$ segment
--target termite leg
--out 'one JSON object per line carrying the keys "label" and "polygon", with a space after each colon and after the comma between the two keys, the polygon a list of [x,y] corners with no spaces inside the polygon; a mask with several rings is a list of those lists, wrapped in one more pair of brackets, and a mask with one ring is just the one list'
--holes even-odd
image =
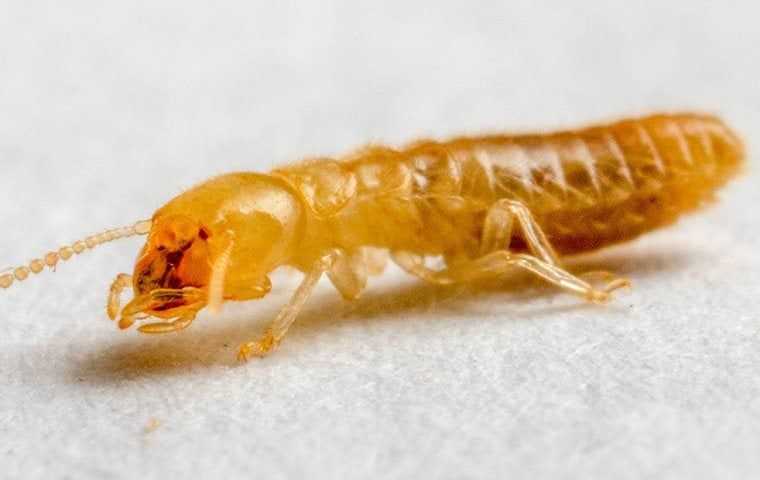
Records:
{"label": "termite leg", "polygon": [[496,202],[488,211],[485,219],[481,243],[481,255],[508,248],[511,242],[513,223],[516,218],[520,226],[526,243],[532,252],[544,262],[557,265],[560,263],[555,252],[543,231],[535,220],[527,206],[518,201],[504,199]]}
{"label": "termite leg", "polygon": [[[486,214],[480,244],[480,256],[508,248],[511,241],[515,219],[521,228],[527,244],[533,253],[546,262],[555,265],[559,264],[556,254],[539,226],[526,206],[518,201],[503,199],[491,206]],[[440,275],[440,272],[424,265],[424,257],[407,252],[392,252],[392,258],[400,267],[409,273],[431,283],[446,285],[456,282],[451,278]]]}
{"label": "termite leg", "polygon": [[123,291],[131,285],[132,281],[132,276],[122,273],[117,276],[110,287],[107,305],[107,314],[111,320],[115,320],[119,314],[120,304],[120,298]]}
{"label": "termite leg", "polygon": [[514,254],[505,250],[500,250],[489,254],[476,260],[444,270],[440,274],[463,282],[500,275],[515,267],[529,271],[534,274],[565,290],[580,296],[593,303],[604,303],[609,300],[611,293],[616,290],[631,285],[626,279],[613,279],[601,289],[597,289],[587,282],[559,267],[534,256],[525,254]]}
{"label": "termite leg", "polygon": [[289,302],[281,311],[265,332],[258,340],[245,343],[239,348],[238,359],[244,361],[254,356],[263,357],[275,349],[285,335],[320,279],[323,273],[330,270],[340,259],[339,251],[332,251],[315,262],[310,271],[307,272],[301,283],[294,293]]}
{"label": "termite leg", "polygon": [[498,276],[505,273],[512,267],[519,267],[530,271],[560,287],[582,296],[588,300],[598,304],[607,301],[611,292],[624,287],[630,287],[630,280],[623,278],[617,278],[611,274],[604,275],[608,283],[600,290],[594,289],[589,283],[557,266],[531,255],[519,254],[513,254],[506,250],[500,250],[484,256],[476,260],[466,262],[441,270],[435,270],[425,266],[423,257],[406,252],[393,252],[394,261],[406,271],[430,283],[441,285],[447,285]]}
{"label": "termite leg", "polygon": [[514,254],[505,250],[500,250],[486,255],[478,259],[453,266],[440,271],[427,269],[423,278],[438,284],[446,284],[467,282],[501,275],[513,268],[519,268],[530,271],[553,284],[563,289],[580,296],[594,303],[603,303],[607,301],[613,291],[630,285],[626,279],[614,279],[601,289],[596,289],[589,283],[557,266],[531,255],[523,254]]}
{"label": "termite leg", "polygon": [[353,300],[357,298],[366,286],[367,278],[367,269],[363,253],[358,251],[351,255],[346,254],[341,250],[335,250],[333,253],[333,263],[329,270],[327,270],[327,275],[335,287],[346,300]]}
{"label": "termite leg", "polygon": [[[481,255],[508,248],[510,244],[513,218],[517,220],[522,230],[523,236],[528,246],[535,256],[549,264],[560,265],[558,258],[545,234],[533,217],[530,211],[523,203],[512,200],[500,200],[490,208],[485,221],[481,243]],[[603,290],[611,291],[624,287],[630,287],[630,281],[625,278],[620,278],[609,272],[596,272],[581,273],[580,278],[598,278],[607,283]]]}
{"label": "termite leg", "polygon": [[386,267],[388,260],[388,254],[387,250],[373,247],[364,247],[359,250],[361,258],[366,271],[367,275],[372,276],[377,276],[382,274]]}
{"label": "termite leg", "polygon": [[607,283],[627,283],[626,286],[630,286],[630,281],[624,278],[619,277],[613,273],[605,270],[595,270],[593,271],[587,271],[580,274],[579,277],[584,279],[588,281],[594,280],[598,280]]}
{"label": "termite leg", "polygon": [[[480,265],[477,277],[493,276],[504,273],[507,269],[490,266],[486,260],[495,254],[503,258],[499,263],[504,264],[505,255],[511,259],[508,263],[528,269],[554,283],[579,293],[593,301],[603,301],[604,294],[630,285],[629,280],[622,278],[615,278],[613,274],[605,273],[604,280],[608,283],[600,290],[595,290],[590,284],[560,268],[557,256],[545,235],[526,206],[518,201],[508,200],[499,200],[487,212],[484,223],[480,249],[481,255],[479,259],[455,263],[444,270],[438,271],[425,266],[423,257],[407,252],[393,252],[393,260],[406,271],[429,282],[442,285],[467,281],[459,275],[452,275],[452,272],[465,272],[470,266],[470,273],[476,273],[473,266]],[[513,226],[515,219],[519,225],[526,243],[535,256],[509,253],[508,249],[512,236]],[[588,276],[598,276],[594,272]],[[546,267],[553,267],[551,271]]]}
{"label": "termite leg", "polygon": [[[552,283],[596,303],[602,303],[608,300],[610,292],[631,285],[627,279],[615,278],[610,274],[606,276],[607,284],[600,290],[594,289],[589,283],[559,267],[557,257],[543,232],[535,221],[527,208],[519,202],[508,200],[498,201],[487,213],[483,230],[481,248],[482,256],[477,259],[454,264],[443,270],[438,271],[425,266],[423,257],[407,252],[393,252],[393,258],[404,270],[429,282],[443,285],[502,275],[514,267],[526,269]],[[505,249],[509,245],[512,235],[513,223],[516,218],[519,223],[529,247],[536,255],[514,254]]]}

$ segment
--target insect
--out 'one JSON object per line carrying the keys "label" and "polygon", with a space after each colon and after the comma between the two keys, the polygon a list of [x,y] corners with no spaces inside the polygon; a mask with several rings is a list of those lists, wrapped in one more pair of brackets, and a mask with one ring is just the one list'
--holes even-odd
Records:
{"label": "insect", "polygon": [[[1,275],[0,286],[5,288],[106,242],[135,235],[148,235],[131,275],[119,273],[108,292],[107,314],[124,330],[138,322],[143,333],[175,332],[188,327],[202,308],[217,312],[223,302],[259,299],[271,289],[268,274],[282,265],[294,266],[305,274],[290,300],[260,338],[240,346],[239,359],[266,355],[278,346],[320,278],[326,274],[343,297],[354,300],[365,287],[367,276],[382,273],[385,252],[408,273],[435,284],[463,283],[498,276],[516,269],[526,270],[568,292],[595,303],[607,302],[612,292],[630,283],[609,274],[600,282],[568,272],[561,266],[560,256],[596,250],[668,224],[712,199],[714,191],[740,170],[744,155],[741,140],[718,119],[704,114],[656,115],[572,131],[534,135],[463,137],[444,142],[422,141],[399,150],[370,145],[342,159],[318,158],[267,173],[233,173],[213,178],[184,192],[159,209],[150,220],[92,236]],[[135,296],[121,309],[120,296],[130,286]],[[445,266],[435,269],[425,261],[433,257],[443,258]]]}

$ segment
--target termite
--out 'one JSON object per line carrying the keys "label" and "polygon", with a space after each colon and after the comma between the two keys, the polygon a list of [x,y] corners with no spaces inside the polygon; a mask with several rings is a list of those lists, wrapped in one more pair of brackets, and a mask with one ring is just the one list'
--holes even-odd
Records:
{"label": "termite", "polygon": [[[717,117],[693,114],[661,114],[576,130],[544,134],[465,137],[442,142],[423,140],[400,150],[377,146],[366,147],[342,159],[319,158],[263,173],[233,173],[213,178],[175,197],[146,221],[86,238],[0,276],[0,287],[5,288],[105,242],[136,235],[148,235],[131,275],[119,274],[109,289],[107,315],[125,330],[139,320],[141,333],[175,332],[188,327],[202,308],[217,312],[223,302],[259,299],[270,291],[269,273],[284,265],[298,268],[305,275],[292,297],[260,338],[240,346],[239,359],[266,355],[278,346],[322,275],[326,274],[344,299],[355,299],[364,289],[368,275],[379,274],[386,263],[376,252],[385,252],[407,272],[435,284],[463,283],[502,275],[514,269],[523,269],[558,287],[596,304],[607,301],[613,291],[630,284],[627,279],[608,276],[601,285],[562,269],[561,256],[592,251],[633,238],[674,221],[711,200],[715,191],[741,169],[745,153],[740,139]],[[429,257],[443,257],[445,266],[435,270],[425,263]],[[121,309],[120,296],[130,286],[135,297]]]}

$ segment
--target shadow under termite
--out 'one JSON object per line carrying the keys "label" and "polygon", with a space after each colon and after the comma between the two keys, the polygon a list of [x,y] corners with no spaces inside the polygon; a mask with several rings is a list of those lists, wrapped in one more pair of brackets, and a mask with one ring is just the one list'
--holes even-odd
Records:
{"label": "shadow under termite", "polygon": [[[411,313],[435,321],[435,314],[443,311],[454,314],[478,315],[477,305],[485,298],[503,294],[503,320],[541,319],[562,312],[585,309],[591,313],[606,308],[625,308],[626,302],[615,306],[615,300],[604,306],[593,305],[568,295],[568,302],[522,310],[517,315],[509,306],[544,296],[567,295],[535,278],[521,272],[497,281],[484,282],[473,286],[434,286],[410,277],[393,286],[370,286],[357,301],[346,303],[335,292],[324,288],[308,302],[281,348],[273,353],[274,358],[291,355],[286,345],[301,336],[312,336],[318,331],[334,329],[347,322],[405,321]],[[73,374],[79,382],[107,383],[147,375],[179,375],[191,372],[195,366],[205,367],[244,366],[272,359],[253,359],[246,364],[237,362],[235,358],[239,344],[256,337],[276,314],[281,305],[277,302],[250,302],[243,313],[224,314],[214,319],[202,314],[192,327],[180,333],[149,337],[133,336],[107,348],[94,348],[75,366]],[[696,256],[687,251],[631,255],[620,249],[608,252],[574,259],[568,262],[569,271],[578,272],[606,269],[620,275],[632,277],[636,288],[636,280],[664,270],[678,270]]]}

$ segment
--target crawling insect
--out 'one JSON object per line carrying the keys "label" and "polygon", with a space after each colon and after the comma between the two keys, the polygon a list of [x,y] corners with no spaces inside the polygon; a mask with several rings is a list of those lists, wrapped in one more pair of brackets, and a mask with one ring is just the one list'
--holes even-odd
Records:
{"label": "crawling insect", "polygon": [[[271,290],[268,274],[282,265],[294,266],[306,275],[292,297],[261,338],[241,345],[239,359],[266,355],[278,346],[322,275],[326,274],[343,297],[354,300],[365,287],[367,276],[383,272],[385,251],[406,271],[434,284],[462,283],[497,276],[516,269],[524,269],[563,289],[596,304],[606,302],[612,292],[630,283],[609,273],[599,286],[562,268],[558,256],[587,252],[629,239],[675,221],[680,215],[700,207],[712,198],[714,191],[740,170],[744,155],[741,141],[716,117],[682,113],[625,120],[613,124],[551,134],[458,138],[446,142],[422,141],[401,150],[370,146],[340,160],[317,158],[267,173],[234,173],[213,178],[177,196],[155,213],[151,220],[89,237],[0,276],[3,289],[98,245],[134,235],[149,235],[131,275],[118,274],[109,291],[107,313],[123,329],[152,317],[158,320],[138,327],[144,333],[176,332],[188,327],[202,308],[217,312],[224,301],[259,299]],[[437,270],[425,264],[429,257],[443,257],[446,267]],[[130,286],[135,297],[120,309],[120,294]]]}

